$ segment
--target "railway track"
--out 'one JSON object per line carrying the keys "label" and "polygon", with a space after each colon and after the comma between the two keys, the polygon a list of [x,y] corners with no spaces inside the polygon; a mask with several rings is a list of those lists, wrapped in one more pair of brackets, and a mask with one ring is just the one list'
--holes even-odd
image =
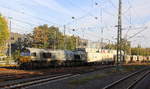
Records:
{"label": "railway track", "polygon": [[[9,81],[19,79],[28,78],[37,77],[49,75],[51,74],[39,75],[38,74],[36,75],[21,74],[17,74],[13,75],[11,74],[8,74],[4,75],[0,75],[0,81]],[[71,74],[79,74],[91,72],[104,69],[115,67],[116,66],[105,66],[95,69],[90,70],[89,68],[89,70],[85,69],[83,72],[83,70],[81,71],[77,71],[76,69],[73,73],[72,71]],[[60,74],[64,74],[66,73],[62,73]],[[85,71],[86,70],[88,71]]]}
{"label": "railway track", "polygon": [[38,85],[41,84],[48,82],[54,82],[62,80],[73,77],[80,75],[78,74],[75,75],[71,74],[67,74],[63,75],[59,75],[55,76],[56,75],[53,76],[51,75],[38,78],[33,78],[29,80],[27,80],[20,82],[13,83],[0,86],[0,89],[18,89],[30,87],[33,85],[34,85],[34,86],[38,84]]}
{"label": "railway track", "polygon": [[19,79],[26,78],[34,77],[41,76],[43,75],[37,75],[39,74],[35,75],[29,75],[25,73],[26,74],[15,74],[1,75],[0,77],[0,81],[7,81]]}
{"label": "railway track", "polygon": [[149,71],[150,68],[146,68],[142,69],[133,73],[130,74],[121,79],[114,82],[104,87],[103,89],[134,89],[137,84],[145,77],[149,74],[150,74],[150,69]]}
{"label": "railway track", "polygon": [[127,89],[136,89],[136,87],[140,81],[144,79],[144,78],[150,74],[150,71],[149,71],[144,74],[142,75],[144,76],[142,76],[129,86]]}
{"label": "railway track", "polygon": [[18,89],[28,87],[35,85],[39,84],[37,85],[42,84],[48,82],[54,82],[69,78],[77,76],[81,74],[83,74],[96,71],[99,70],[107,69],[115,67],[116,66],[106,66],[99,68],[95,70],[92,70],[81,72],[82,71],[70,74],[62,74],[48,75],[44,75],[36,77],[25,79],[27,80],[13,82],[4,84],[2,85],[0,85],[0,89]]}

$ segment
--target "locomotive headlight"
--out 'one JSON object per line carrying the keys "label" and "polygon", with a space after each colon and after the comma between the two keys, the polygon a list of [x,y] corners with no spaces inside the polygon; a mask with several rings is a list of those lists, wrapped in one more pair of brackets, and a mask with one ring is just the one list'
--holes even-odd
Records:
{"label": "locomotive headlight", "polygon": [[25,63],[26,62],[30,62],[31,61],[31,57],[20,57],[20,62]]}

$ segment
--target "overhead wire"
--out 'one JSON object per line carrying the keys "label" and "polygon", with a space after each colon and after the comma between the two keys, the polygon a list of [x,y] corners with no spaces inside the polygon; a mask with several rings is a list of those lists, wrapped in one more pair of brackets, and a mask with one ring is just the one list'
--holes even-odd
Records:
{"label": "overhead wire", "polygon": [[141,30],[134,34],[128,38],[126,39],[130,39],[136,36],[146,30],[148,28],[145,28]]}
{"label": "overhead wire", "polygon": [[[24,29],[30,29],[26,27],[28,26],[26,26],[21,24],[16,24],[18,25],[12,25],[12,27],[22,27],[22,29],[26,28]],[[14,23],[13,20],[12,23]]]}
{"label": "overhead wire", "polygon": [[108,0],[108,1],[112,6],[114,9],[118,9],[117,8],[111,0]]}
{"label": "overhead wire", "polygon": [[[78,18],[78,20],[80,20],[83,19],[84,17],[86,17],[86,16],[91,16],[91,13],[89,12],[85,16],[82,16],[82,17]],[[50,21],[44,20],[42,18],[36,17],[36,19],[38,19],[38,20],[43,20],[43,21],[49,22]],[[24,14],[24,15],[28,15],[28,14],[25,13],[24,12],[21,12],[19,11],[19,13]],[[79,7],[81,10],[86,11],[84,10]],[[13,9],[14,11],[18,12],[18,11]],[[34,17],[35,18],[34,16],[31,15],[29,15],[30,16]],[[7,9],[12,9],[12,8],[7,8]],[[25,22],[23,23],[30,24]],[[23,22],[23,21],[20,21],[20,22]],[[103,11],[106,12],[106,11]],[[5,7],[6,8],[6,7]],[[110,13],[109,14],[110,14]],[[93,16],[93,15],[92,16]],[[51,22],[50,23],[51,23]]]}
{"label": "overhead wire", "polygon": [[132,17],[131,19],[132,15],[131,17],[131,11],[132,5],[130,1],[128,0],[129,8],[128,7],[127,11],[124,12],[130,11],[129,12],[129,25],[130,25],[126,33],[125,34],[126,37],[124,38],[127,38],[127,36],[132,27],[131,24],[132,26]]}
{"label": "overhead wire", "polygon": [[[106,11],[103,11],[106,13],[110,15],[111,14]],[[84,10],[79,7],[81,10],[85,12],[85,10]],[[74,5],[71,1],[70,3],[73,5]],[[91,15],[90,16],[92,15],[89,13],[87,13]],[[71,0],[69,0],[69,1],[70,1]],[[112,17],[112,14],[111,15]]]}
{"label": "overhead wire", "polygon": [[15,18],[15,20],[13,17],[13,21],[14,19],[15,21],[23,23],[31,26],[35,26],[37,24],[35,24],[28,22],[21,20]]}
{"label": "overhead wire", "polygon": [[[48,14],[48,17],[50,17],[54,19],[55,18],[56,20],[56,17],[52,16],[53,15],[49,16],[51,14],[46,13]],[[27,4],[18,2],[18,4],[22,5],[20,6],[25,6]],[[56,24],[63,27],[64,26],[53,22],[53,24]],[[34,10],[36,8],[30,7],[30,9]],[[34,2],[38,5],[40,4],[38,3]],[[46,20],[45,18],[44,20]],[[52,22],[52,21],[51,20],[51,22]]]}
{"label": "overhead wire", "polygon": [[[146,30],[145,29],[148,27],[144,25],[146,25],[146,23],[144,23],[142,27],[136,28],[132,28],[133,26],[132,27],[133,22],[132,24],[131,12],[131,8],[132,10],[133,11],[134,8],[133,7],[130,1],[131,0],[128,0],[128,4],[132,6],[129,7],[131,7],[129,10],[129,14],[130,18],[129,16],[130,20],[130,24],[129,22],[130,26],[128,30],[127,29],[126,36],[129,32],[130,31],[132,30],[130,29],[137,29],[135,30],[139,29],[143,29],[142,28],[145,30],[141,30],[133,35],[128,38],[132,38],[136,36],[142,32]],[[137,15],[138,14],[134,11],[135,14]],[[143,19],[139,17],[141,21]],[[133,12],[132,12],[132,13],[133,13]]]}
{"label": "overhead wire", "polygon": [[33,18],[34,19],[40,20],[46,22],[47,22],[54,25],[59,25],[60,27],[60,25],[48,20],[44,19],[40,17],[35,16],[30,14],[28,14],[24,12],[19,11],[15,9],[4,6],[2,6],[0,5],[1,8],[3,8],[14,11],[23,15],[29,16]]}
{"label": "overhead wire", "polygon": [[[73,3],[72,0],[68,0],[68,4],[69,3],[74,6],[78,8],[82,11],[87,13],[88,12],[90,11],[87,11],[79,6]],[[89,13],[90,16],[95,17],[92,13]]]}

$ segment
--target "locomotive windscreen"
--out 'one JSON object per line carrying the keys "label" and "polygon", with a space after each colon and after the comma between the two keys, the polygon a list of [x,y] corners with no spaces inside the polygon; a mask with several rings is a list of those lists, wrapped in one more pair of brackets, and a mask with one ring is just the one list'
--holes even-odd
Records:
{"label": "locomotive windscreen", "polygon": [[74,59],[81,59],[80,55],[74,55]]}
{"label": "locomotive windscreen", "polygon": [[51,58],[51,53],[43,53],[43,57],[46,58]]}
{"label": "locomotive windscreen", "polygon": [[23,56],[30,56],[30,51],[27,49],[23,49],[25,50],[22,50],[20,55]]}

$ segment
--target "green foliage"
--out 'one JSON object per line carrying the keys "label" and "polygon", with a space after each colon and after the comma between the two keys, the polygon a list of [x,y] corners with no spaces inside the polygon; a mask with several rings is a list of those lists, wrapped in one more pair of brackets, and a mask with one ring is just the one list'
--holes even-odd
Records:
{"label": "green foliage", "polygon": [[132,48],[131,51],[132,55],[137,55],[150,56],[150,48],[145,48],[135,47],[137,48]]}
{"label": "green foliage", "polygon": [[13,54],[13,58],[16,62],[17,60],[20,56],[20,50],[16,50],[15,52],[13,52],[12,56]]}
{"label": "green foliage", "polygon": [[33,32],[33,36],[32,36],[34,41],[33,43],[33,47],[39,48],[43,48],[58,49],[63,49],[65,48],[64,45],[66,45],[66,48],[68,50],[72,50],[76,48],[76,41],[77,37],[71,36],[64,35],[66,36],[64,36],[62,32],[60,32],[58,27],[53,27],[55,26],[48,27],[48,25],[44,25],[36,27],[35,27]]}
{"label": "green foliage", "polygon": [[[123,51],[127,54],[131,54],[130,48],[131,50],[131,46],[130,42],[124,39],[122,39],[122,44],[121,42],[122,47],[121,47]],[[104,47],[107,49],[115,49],[116,50],[117,49],[117,45],[115,44],[108,44]]]}
{"label": "green foliage", "polygon": [[123,49],[125,53],[129,55],[131,54],[131,45],[130,41],[126,40],[127,39],[122,39],[122,51]]}
{"label": "green foliage", "polygon": [[94,75],[96,74],[88,76],[75,80],[72,80],[68,82],[72,85],[79,85],[84,84],[88,82],[93,80],[100,79],[100,78],[108,76],[108,74],[103,73],[99,74]]}
{"label": "green foliage", "polygon": [[116,45],[112,44],[108,44],[103,48],[108,49],[117,49]]}
{"label": "green foliage", "polygon": [[67,38],[66,45],[67,45],[66,49],[70,50],[74,50],[76,47],[76,45],[77,37],[73,36],[68,36]]}
{"label": "green foliage", "polygon": [[[128,41],[124,39],[122,39],[122,49],[126,54],[131,55],[129,54],[134,55],[139,55],[146,56],[150,56],[150,48],[141,48],[141,46],[140,45],[136,46],[138,47],[132,48],[131,47],[130,41]],[[113,44],[109,44],[105,46],[105,48],[110,49],[117,49],[117,46]]]}
{"label": "green foliage", "polygon": [[0,15],[0,53],[1,53],[7,48],[6,43],[8,42],[9,38],[9,33],[10,35],[8,27],[7,22],[5,19],[5,18]]}

